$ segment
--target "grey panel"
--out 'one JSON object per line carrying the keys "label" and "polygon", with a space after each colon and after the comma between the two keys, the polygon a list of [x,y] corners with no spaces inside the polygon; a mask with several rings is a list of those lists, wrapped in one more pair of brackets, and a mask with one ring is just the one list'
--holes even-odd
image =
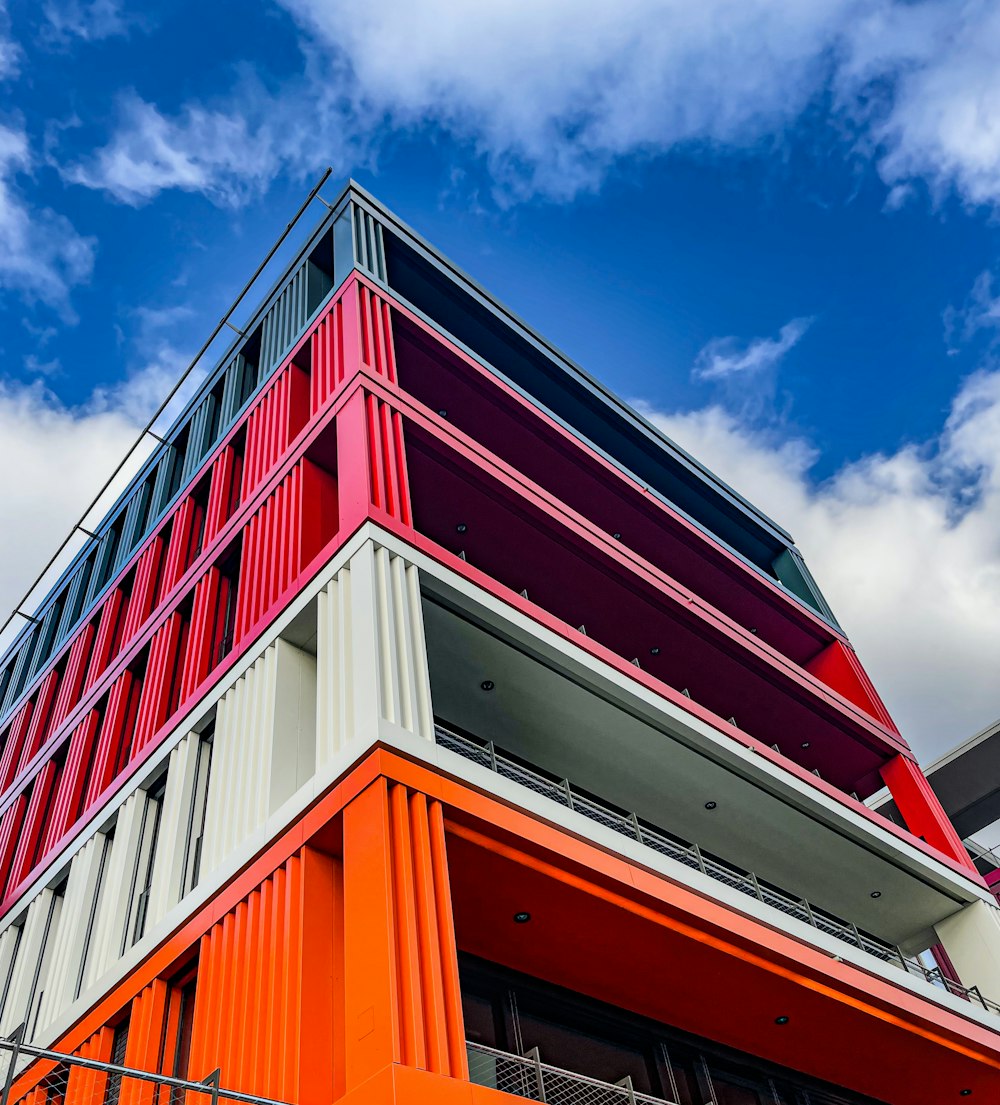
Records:
{"label": "grey panel", "polygon": [[125,512],[121,537],[112,574],[116,574],[124,565],[133,551],[141,542],[146,532],[152,488],[151,482],[147,479],[136,491],[129,502]]}
{"label": "grey panel", "polygon": [[87,593],[86,605],[89,607],[110,577],[112,565],[111,560],[117,535],[113,529],[108,529],[101,537],[98,543],[93,570]]}
{"label": "grey panel", "polygon": [[27,680],[29,664],[34,648],[36,634],[33,630],[24,640],[12,666],[12,672],[5,696],[3,706],[0,710],[0,716],[5,716],[20,694]]}
{"label": "grey panel", "polygon": [[356,264],[384,283],[386,279],[385,256],[382,225],[367,211],[353,204],[354,211]]}
{"label": "grey panel", "polygon": [[89,558],[82,562],[74,573],[67,588],[65,601],[56,636],[57,643],[63,641],[76,623],[82,611],[90,576],[93,559]]}
{"label": "grey panel", "polygon": [[220,432],[224,432],[233,422],[256,384],[256,369],[242,354],[238,354],[226,368],[222,395],[220,415]]}
{"label": "grey panel", "polygon": [[214,394],[208,394],[194,413],[191,420],[187,446],[185,454],[180,484],[185,485],[198,469],[214,443],[217,421],[215,417],[217,402]]}

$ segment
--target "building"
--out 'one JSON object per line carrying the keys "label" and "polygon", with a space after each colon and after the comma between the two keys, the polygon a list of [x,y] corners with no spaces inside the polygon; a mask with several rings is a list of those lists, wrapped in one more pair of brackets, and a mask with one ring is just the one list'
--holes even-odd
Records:
{"label": "building", "polygon": [[[362,190],[350,185],[7,654],[0,669],[0,1030],[58,1052],[201,1081],[216,1071],[228,1089],[294,1103],[501,1103],[498,1090],[562,1105],[667,1100],[692,1105],[773,1102],[922,1104],[1000,1093],[1000,937],[996,904],[787,534],[545,342]],[[60,1095],[66,1104],[119,1101],[121,1077],[86,1084],[71,1073]],[[48,1099],[34,1063],[15,1082],[13,1096],[40,1105]],[[888,785],[905,828],[865,805]]]}

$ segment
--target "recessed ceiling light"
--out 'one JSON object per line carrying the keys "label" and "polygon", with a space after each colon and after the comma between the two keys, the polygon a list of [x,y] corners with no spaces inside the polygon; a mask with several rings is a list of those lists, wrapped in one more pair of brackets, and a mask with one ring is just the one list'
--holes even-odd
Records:
{"label": "recessed ceiling light", "polygon": [[620,532],[614,532],[612,535],[615,540],[620,540],[622,536]]}
{"label": "recessed ceiling light", "polygon": [[803,749],[807,749],[810,747],[811,743],[810,741],[803,741],[800,746]]}
{"label": "recessed ceiling light", "polygon": [[460,523],[456,525],[456,531],[461,534],[466,533],[468,528],[466,523]]}
{"label": "recessed ceiling light", "polygon": [[660,647],[655,646],[650,649],[650,654],[654,656],[659,655],[661,651]]}
{"label": "recessed ceiling light", "polygon": [[870,897],[874,899],[878,899],[882,896],[882,892],[879,890],[874,890],[870,893]]}
{"label": "recessed ceiling light", "polygon": [[446,417],[448,413],[446,409],[439,409],[438,411],[438,415],[443,418]]}
{"label": "recessed ceiling light", "polygon": [[775,1018],[775,1024],[780,1025],[784,1025],[788,1024],[790,1019],[788,1015],[781,1015]]}
{"label": "recessed ceiling light", "polygon": [[526,911],[519,911],[512,916],[515,923],[520,924],[528,923],[531,919],[531,914]]}
{"label": "recessed ceiling light", "polygon": [[965,1088],[960,1091],[960,1096],[967,1096],[971,1095],[973,1091],[969,1088]]}
{"label": "recessed ceiling light", "polygon": [[481,689],[488,692],[495,689],[495,685],[494,681],[488,679],[482,681],[480,685]]}
{"label": "recessed ceiling light", "polygon": [[717,808],[717,803],[713,799],[709,801],[705,802],[705,810],[713,810]]}

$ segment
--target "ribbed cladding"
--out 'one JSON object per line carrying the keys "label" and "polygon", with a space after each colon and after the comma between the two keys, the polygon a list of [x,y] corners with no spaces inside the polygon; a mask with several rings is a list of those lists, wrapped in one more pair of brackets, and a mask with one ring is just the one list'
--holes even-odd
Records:
{"label": "ribbed cladding", "polygon": [[43,980],[44,994],[39,1010],[38,1027],[43,1030],[57,1018],[74,1000],[76,982],[84,949],[85,927],[84,920],[88,915],[90,903],[97,892],[100,864],[104,848],[104,836],[99,834],[90,839],[72,859],[66,887],[65,899],[58,931],[52,935],[55,946],[47,979]]}
{"label": "ribbed cladding", "polygon": [[212,465],[209,497],[207,502],[203,543],[206,545],[214,539],[228,520],[233,504],[234,483],[241,477],[235,450],[228,444],[216,458]]}
{"label": "ribbed cladding", "polygon": [[389,1063],[400,1063],[457,1078],[468,1078],[455,939],[442,812],[439,802],[383,778],[375,781],[346,807],[344,817],[344,940],[349,953],[345,960],[345,1014],[348,1025],[367,1012],[373,1031],[353,1042],[347,1054],[347,1088],[351,1091]]}
{"label": "ribbed cladding", "polygon": [[153,489],[148,479],[134,493],[126,506],[122,523],[121,537],[112,574],[116,574],[125,564],[146,533],[146,521],[149,515],[149,507]]}
{"label": "ribbed cladding", "polygon": [[[161,1059],[168,993],[168,984],[160,979],[156,979],[140,991],[132,1001],[130,1010],[129,1033],[123,1065],[144,1071],[158,1071]],[[161,1100],[161,1089],[147,1080],[123,1078],[121,1082],[118,1105],[153,1105]]]}
{"label": "ribbed cladding", "polygon": [[33,633],[25,639],[20,648],[13,666],[12,675],[8,684],[0,716],[5,716],[20,694],[27,680],[29,667],[34,649],[34,643],[37,633]]}
{"label": "ribbed cladding", "polygon": [[51,889],[44,889],[33,898],[28,908],[17,956],[11,978],[0,1026],[0,1033],[8,1035],[27,1018],[36,969],[45,951],[45,940],[52,906],[53,893]]}
{"label": "ribbed cladding", "polygon": [[257,369],[240,353],[235,356],[225,370],[220,412],[220,425],[223,431],[232,424],[246,400],[257,385]]}
{"label": "ribbed cladding", "polygon": [[120,674],[111,686],[99,735],[92,774],[84,800],[87,807],[97,800],[110,784],[115,776],[117,764],[124,742],[130,740],[134,729],[135,697],[133,692],[135,677],[131,671],[127,670]]}
{"label": "ribbed cladding", "polygon": [[19,838],[28,804],[29,803],[23,791],[4,812],[0,819],[0,887],[5,883]]}
{"label": "ribbed cladding", "polygon": [[338,298],[317,325],[310,338],[311,345],[310,408],[313,415],[318,413],[343,382],[346,374],[344,341],[344,303],[342,298]]}
{"label": "ribbed cladding", "polygon": [[97,627],[93,649],[85,681],[85,691],[89,690],[104,673],[110,661],[115,640],[116,629],[120,618],[125,616],[124,606],[127,601],[121,589],[116,587],[106,597],[101,609],[97,615]]}
{"label": "ribbed cladding", "polygon": [[279,638],[222,697],[216,712],[214,742],[202,850],[202,871],[212,872],[264,825],[270,815],[315,773],[316,664],[313,657]]}
{"label": "ribbed cladding", "polygon": [[380,296],[361,284],[359,288],[361,354],[362,362],[375,373],[384,377],[392,383],[396,383],[396,364],[390,305]]}
{"label": "ribbed cladding", "polygon": [[397,555],[369,544],[359,551],[318,596],[317,659],[318,676],[317,762],[327,763],[355,736],[374,737],[380,719],[425,738],[433,740],[433,719],[418,569]]}
{"label": "ribbed cladding", "polygon": [[111,576],[113,565],[112,559],[114,555],[115,534],[112,529],[108,529],[99,539],[97,543],[93,569],[88,587],[85,606],[89,607],[94,602],[104,585]]}
{"label": "ribbed cladding", "polygon": [[30,726],[34,708],[34,703],[30,700],[22,704],[11,720],[6,741],[0,761],[0,792],[4,792],[13,780],[20,764],[23,750]]}
{"label": "ribbed cladding", "polygon": [[355,243],[356,260],[359,267],[365,270],[381,282],[386,282],[385,254],[382,226],[372,215],[355,204],[354,209]]}
{"label": "ribbed cladding", "polygon": [[258,399],[246,422],[246,440],[241,485],[241,502],[250,495],[278,462],[309,418],[309,380],[307,374],[294,363],[290,363],[276,377]]}
{"label": "ribbed cladding", "polygon": [[151,882],[146,924],[147,932],[180,900],[186,854],[185,844],[188,832],[188,817],[192,802],[199,755],[200,740],[197,734],[189,733],[170,753],[158,838],[163,844],[157,848]]}
{"label": "ribbed cladding", "polygon": [[33,699],[34,705],[22,752],[16,769],[18,774],[25,768],[41,747],[49,731],[52,707],[55,700],[58,681],[58,674],[51,669],[43,679]]}
{"label": "ribbed cladding", "polygon": [[99,712],[91,709],[74,729],[70,737],[66,761],[54,802],[45,844],[46,851],[55,845],[71,827],[83,803],[87,769],[96,744],[99,725]]}
{"label": "ribbed cladding", "polygon": [[193,693],[214,667],[217,657],[214,653],[216,646],[215,624],[220,590],[221,574],[217,568],[211,567],[195,586],[191,619],[181,675],[178,703],[184,703]]}
{"label": "ribbed cladding", "polygon": [[35,777],[22,828],[12,862],[8,886],[8,894],[22,883],[31,870],[35,852],[39,847],[45,828],[43,821],[50,802],[55,782],[56,765],[50,760],[42,768]]}
{"label": "ribbed cladding", "polygon": [[134,580],[126,614],[120,647],[125,649],[141,629],[156,605],[157,593],[164,542],[158,534],[143,551],[136,563]]}
{"label": "ribbed cladding", "polygon": [[151,512],[151,517],[158,517],[166,507],[172,496],[172,489],[176,487],[175,470],[183,461],[176,446],[167,443],[162,449],[159,461],[157,463],[155,477],[153,483],[153,494]]}
{"label": "ribbed cladding", "polygon": [[344,1026],[339,1010],[342,892],[338,862],[308,846],[290,858],[202,937],[189,1069],[191,1078],[202,1078],[221,1067],[227,1088],[304,1105],[324,1105],[341,1095]]}
{"label": "ribbed cladding", "polygon": [[131,745],[130,759],[138,755],[167,720],[170,710],[170,695],[175,668],[178,662],[178,655],[182,654],[186,635],[184,622],[179,612],[174,611],[151,637],[148,663],[143,684]]}
{"label": "ribbed cladding", "polygon": [[62,723],[80,699],[96,632],[94,623],[87,623],[78,633],[69,647],[65,668],[54,707],[50,724],[53,731]]}
{"label": "ribbed cladding", "polygon": [[279,363],[301,332],[309,318],[332,286],[332,280],[308,259],[294,275],[264,317],[261,334],[260,375],[261,380]]}
{"label": "ribbed cladding", "polygon": [[68,585],[56,636],[56,645],[64,640],[82,613],[92,565],[92,558],[87,558],[74,573]]}
{"label": "ribbed cladding", "polygon": [[366,398],[367,429],[370,454],[372,504],[407,525],[412,525],[412,517],[403,433],[402,415],[376,396],[369,394]]}
{"label": "ribbed cladding", "polygon": [[216,415],[217,399],[211,392],[202,401],[193,413],[189,422],[189,430],[181,477],[181,486],[185,485],[198,469],[214,443],[215,429],[217,425]]}
{"label": "ribbed cladding", "polygon": [[[70,1069],[63,1105],[94,1105],[105,1100],[108,1076],[101,1071],[73,1065]],[[110,1062],[114,1030],[109,1027],[103,1027],[74,1052],[82,1058],[96,1060],[102,1062]]]}
{"label": "ribbed cladding", "polygon": [[187,560],[191,545],[193,527],[195,522],[198,508],[193,498],[189,496],[180,502],[174,515],[161,578],[161,591],[163,595],[168,594],[182,577],[188,566]]}
{"label": "ribbed cladding", "polygon": [[61,614],[61,607],[59,603],[52,603],[44,614],[35,636],[34,647],[26,681],[29,682],[43,666],[51,652]]}

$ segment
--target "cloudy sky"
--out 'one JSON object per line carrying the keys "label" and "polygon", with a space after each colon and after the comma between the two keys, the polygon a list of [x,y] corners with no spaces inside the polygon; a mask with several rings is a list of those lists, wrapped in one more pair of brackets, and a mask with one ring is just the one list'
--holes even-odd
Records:
{"label": "cloudy sky", "polygon": [[11,608],[326,165],[363,183],[518,312],[791,530],[910,742],[926,761],[1000,715],[1000,5],[974,0],[505,0],[262,1],[0,0],[0,607]]}

